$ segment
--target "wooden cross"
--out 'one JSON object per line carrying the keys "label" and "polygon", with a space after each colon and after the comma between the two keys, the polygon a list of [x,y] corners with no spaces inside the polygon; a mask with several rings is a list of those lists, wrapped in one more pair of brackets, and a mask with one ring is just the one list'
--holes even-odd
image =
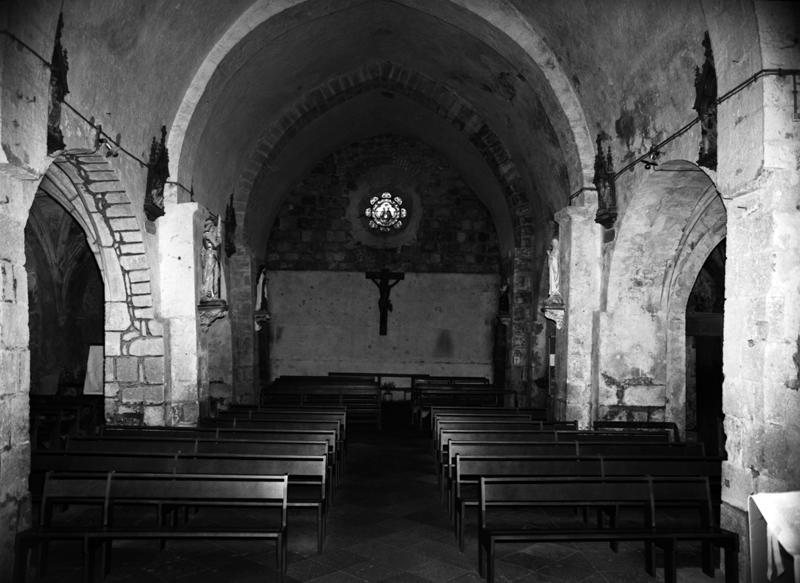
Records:
{"label": "wooden cross", "polygon": [[380,320],[379,335],[387,335],[388,312],[392,310],[392,304],[390,300],[390,294],[391,288],[404,279],[404,274],[399,272],[389,272],[385,267],[379,272],[366,272],[366,278],[371,280],[379,288],[379,301],[378,303],[380,315]]}

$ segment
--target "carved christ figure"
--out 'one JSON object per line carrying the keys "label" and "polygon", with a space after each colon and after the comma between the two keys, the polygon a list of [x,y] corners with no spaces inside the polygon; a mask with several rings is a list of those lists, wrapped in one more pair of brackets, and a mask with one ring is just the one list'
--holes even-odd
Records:
{"label": "carved christ figure", "polygon": [[548,258],[549,286],[549,297],[560,296],[560,292],[559,251],[559,240],[556,238],[552,238],[551,245],[547,252]]}
{"label": "carved christ figure", "polygon": [[379,321],[379,335],[387,335],[388,312],[392,310],[392,304],[390,298],[391,289],[404,278],[404,273],[390,272],[386,269],[383,269],[379,272],[367,272],[366,277],[372,281],[378,288],[379,292],[379,301],[378,301],[380,320]]}
{"label": "carved christ figure", "polygon": [[219,249],[221,242],[221,222],[218,216],[208,218],[205,223],[205,227],[203,235],[202,266],[202,297],[201,301],[206,301],[220,298],[220,278]]}

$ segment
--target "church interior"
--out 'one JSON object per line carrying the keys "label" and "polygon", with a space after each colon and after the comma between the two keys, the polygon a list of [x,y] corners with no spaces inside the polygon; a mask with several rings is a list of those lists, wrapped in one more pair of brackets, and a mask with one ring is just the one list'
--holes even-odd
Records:
{"label": "church interior", "polygon": [[[800,20],[795,2],[740,0],[198,0],[5,0],[0,12],[0,581],[82,581],[103,564],[107,581],[467,582],[478,581],[706,581],[800,581]],[[640,503],[598,498],[615,480],[646,492],[657,511],[662,493],[672,513],[635,532],[627,522]],[[515,535],[492,526],[493,506],[514,505],[512,480],[536,490],[540,508],[501,515]],[[709,508],[700,527],[678,526],[701,481]],[[283,516],[255,521],[254,476]],[[458,469],[506,455],[516,469]],[[580,481],[586,499],[561,500]],[[587,473],[598,458],[602,476]]]}

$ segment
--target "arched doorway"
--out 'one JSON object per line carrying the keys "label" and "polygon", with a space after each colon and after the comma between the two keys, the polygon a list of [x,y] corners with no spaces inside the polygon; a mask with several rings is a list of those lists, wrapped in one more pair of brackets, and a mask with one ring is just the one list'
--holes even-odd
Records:
{"label": "arched doorway", "polygon": [[[34,447],[58,447],[61,437],[75,431],[90,431],[99,421],[102,408],[102,359],[95,359],[104,342],[104,298],[102,277],[81,225],[57,202],[40,189],[34,198],[25,231],[26,268],[28,279],[30,368],[30,393],[32,438]],[[94,388],[94,396],[84,395],[84,387]],[[93,352],[94,359],[90,362],[90,346],[98,346]]]}
{"label": "arched doorway", "polygon": [[725,241],[723,240],[714,249],[708,257],[696,278],[686,306],[686,438],[703,442],[709,455],[724,455],[724,442],[722,424],[722,357],[725,262]]}

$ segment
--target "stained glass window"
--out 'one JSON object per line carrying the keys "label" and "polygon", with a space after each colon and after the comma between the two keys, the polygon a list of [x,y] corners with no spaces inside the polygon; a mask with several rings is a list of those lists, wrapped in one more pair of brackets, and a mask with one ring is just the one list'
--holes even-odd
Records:
{"label": "stained glass window", "polygon": [[407,211],[403,206],[403,200],[398,196],[392,196],[390,192],[385,192],[378,196],[373,196],[369,201],[369,205],[365,210],[365,214],[369,221],[369,227],[383,232],[389,232],[403,227],[403,220],[407,215]]}

